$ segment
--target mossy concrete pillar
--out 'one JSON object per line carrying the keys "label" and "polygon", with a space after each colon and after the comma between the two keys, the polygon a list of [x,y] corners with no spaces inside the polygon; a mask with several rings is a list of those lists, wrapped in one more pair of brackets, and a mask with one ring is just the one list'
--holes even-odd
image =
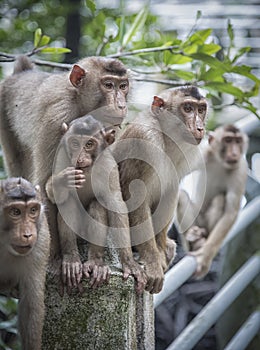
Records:
{"label": "mossy concrete pillar", "polygon": [[139,296],[136,293],[134,287],[134,280],[130,277],[127,281],[123,281],[121,272],[113,270],[110,278],[109,283],[97,289],[91,289],[88,285],[88,281],[83,280],[84,293],[81,296],[76,290],[68,296],[65,292],[62,298],[58,292],[58,287],[54,279],[49,276],[47,277],[45,304],[46,304],[46,313],[43,334],[43,350],[144,350],[154,350],[154,324],[152,296],[145,292]]}

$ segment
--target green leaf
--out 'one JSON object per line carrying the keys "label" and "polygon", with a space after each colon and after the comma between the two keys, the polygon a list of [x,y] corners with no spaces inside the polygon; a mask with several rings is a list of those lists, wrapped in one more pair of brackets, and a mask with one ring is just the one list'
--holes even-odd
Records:
{"label": "green leaf", "polygon": [[39,47],[48,45],[48,42],[49,44],[51,38],[49,36],[43,35],[40,40],[40,41],[38,45]]}
{"label": "green leaf", "polygon": [[198,21],[201,17],[202,16],[202,12],[199,10],[198,9],[196,16],[196,21]]}
{"label": "green leaf", "polygon": [[239,49],[237,53],[232,60],[232,63],[235,63],[237,60],[239,58],[244,55],[244,54],[249,52],[251,49],[251,47],[244,47],[240,49]]}
{"label": "green leaf", "polygon": [[232,25],[230,19],[228,19],[228,25],[227,30],[230,40],[230,45],[233,46],[234,36],[233,26]]}
{"label": "green leaf", "polygon": [[211,55],[219,51],[220,49],[221,51],[221,46],[213,43],[209,44],[204,44],[198,47],[198,52],[200,53],[204,53],[210,55]]}
{"label": "green leaf", "polygon": [[67,53],[71,52],[71,50],[67,48],[63,48],[47,47],[49,48],[45,48],[40,51],[43,53],[49,53],[58,54]]}
{"label": "green leaf", "polygon": [[232,83],[228,83],[224,82],[225,83],[219,82],[209,82],[203,87],[206,89],[208,88],[213,89],[219,92],[224,93],[230,94],[238,98],[243,99],[244,95],[244,92],[240,89],[234,86],[233,85]]}
{"label": "green leaf", "polygon": [[251,73],[251,67],[244,65],[240,66],[236,66],[232,67],[232,68],[231,72],[244,76],[248,78],[257,83],[260,83],[260,79],[258,79],[255,75]]}
{"label": "green leaf", "polygon": [[212,29],[209,28],[209,29],[200,30],[194,33],[186,42],[186,43],[190,42],[191,43],[204,44],[205,41],[209,36],[212,32]]}
{"label": "green leaf", "polygon": [[183,79],[189,81],[193,80],[195,78],[195,74],[194,73],[182,70],[174,70],[174,74],[181,79]]}
{"label": "green leaf", "polygon": [[184,48],[183,49],[184,54],[190,55],[197,52],[198,48],[198,46],[195,42],[194,44],[190,44]]}
{"label": "green leaf", "polygon": [[204,53],[196,53],[188,55],[194,59],[199,60],[207,64],[211,67],[215,69],[218,69],[220,74],[223,74],[231,71],[231,65],[227,63],[224,63],[220,61],[216,58],[212,56],[208,55]]}
{"label": "green leaf", "polygon": [[174,65],[175,64],[184,64],[192,61],[192,58],[179,54],[175,54],[168,51],[165,51],[164,54],[165,59],[164,60],[165,63],[168,64]]}
{"label": "green leaf", "polygon": [[260,85],[259,83],[256,83],[250,90],[245,92],[244,96],[248,98],[253,97],[255,97],[259,95],[259,91]]}
{"label": "green leaf", "polygon": [[94,15],[94,14],[96,10],[96,5],[94,1],[92,0],[86,0],[86,6],[89,8],[93,15]]}
{"label": "green leaf", "polygon": [[207,70],[207,71],[200,75],[199,80],[206,81],[204,82],[211,81],[215,81],[224,82],[223,75],[224,74],[221,74],[219,70],[212,68],[211,68]]}
{"label": "green leaf", "polygon": [[133,23],[127,33],[124,35],[123,40],[122,46],[125,47],[126,47],[129,42],[130,42],[132,38],[144,25],[146,21],[148,13],[148,8],[146,5],[139,13],[135,18],[135,19]]}
{"label": "green leaf", "polygon": [[34,38],[34,47],[37,48],[41,40],[42,36],[42,32],[41,28],[39,28],[35,31]]}

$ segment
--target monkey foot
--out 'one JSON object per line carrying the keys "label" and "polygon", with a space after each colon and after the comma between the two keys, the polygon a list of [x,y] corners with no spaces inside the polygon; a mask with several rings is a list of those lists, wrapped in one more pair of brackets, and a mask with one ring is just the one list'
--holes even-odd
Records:
{"label": "monkey foot", "polygon": [[160,292],[163,286],[164,278],[164,273],[161,264],[155,263],[145,264],[145,270],[147,278],[147,282],[145,290],[151,293],[151,294],[155,294]]}
{"label": "monkey foot", "polygon": [[190,250],[193,251],[200,249],[204,244],[206,241],[207,234],[207,230],[205,228],[197,226],[192,226],[187,232],[185,236],[189,244]]}
{"label": "monkey foot", "polygon": [[80,282],[82,278],[82,264],[79,258],[67,255],[63,257],[62,264],[62,276],[63,284],[68,287],[67,288],[68,294],[73,286],[74,287],[79,288],[80,291],[81,289]]}
{"label": "monkey foot", "polygon": [[90,279],[90,286],[95,289],[96,288],[101,286],[102,284],[107,283],[110,277],[111,272],[110,268],[106,265],[105,266],[102,259],[102,261],[93,259],[94,260],[89,260],[83,263],[83,273],[85,277]]}
{"label": "monkey foot", "polygon": [[203,249],[199,249],[199,250],[192,252],[188,253],[196,258],[197,262],[197,266],[196,270],[194,274],[194,277],[198,279],[203,278],[208,272],[210,268],[212,260],[205,256],[203,252]]}
{"label": "monkey foot", "polygon": [[143,269],[138,263],[133,260],[134,261],[125,263],[127,262],[122,263],[123,275],[123,279],[125,280],[131,275],[133,276],[136,282],[135,287],[137,293],[142,293],[145,289],[146,284],[147,282],[146,275]]}

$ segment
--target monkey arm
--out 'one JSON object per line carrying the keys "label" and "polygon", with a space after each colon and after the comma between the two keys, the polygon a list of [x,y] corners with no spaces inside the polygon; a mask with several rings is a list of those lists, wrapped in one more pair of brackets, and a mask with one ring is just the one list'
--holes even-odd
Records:
{"label": "monkey arm", "polygon": [[241,195],[240,197],[240,190],[239,193],[232,192],[228,192],[226,196],[225,206],[224,213],[221,217],[217,222],[215,226],[209,234],[208,238],[205,243],[200,249],[190,254],[194,255],[197,259],[197,264],[198,262],[197,270],[195,274],[198,277],[203,277],[208,271],[210,267],[212,261],[218,252],[225,237],[235,221],[237,217],[239,211]]}
{"label": "monkey arm", "polygon": [[60,204],[64,203],[68,199],[70,190],[71,189],[76,188],[74,189],[82,188],[85,181],[85,176],[82,170],[76,169],[73,167],[67,167],[58,173],[51,176],[48,180],[45,187],[48,197],[52,203]]}
{"label": "monkey arm", "polygon": [[[68,191],[64,191],[64,187],[62,186],[60,186],[59,179],[54,175],[52,176],[50,176],[45,186],[45,189],[48,197],[50,201],[54,204],[61,204],[65,202],[68,198]],[[54,192],[57,193],[59,194],[58,197],[54,195]],[[54,191],[54,187],[55,187],[55,191]]]}

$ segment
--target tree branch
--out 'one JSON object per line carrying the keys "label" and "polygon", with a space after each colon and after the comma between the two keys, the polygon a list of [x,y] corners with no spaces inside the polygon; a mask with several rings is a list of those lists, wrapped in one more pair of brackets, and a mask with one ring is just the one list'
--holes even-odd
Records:
{"label": "tree branch", "polygon": [[[171,51],[175,49],[177,49],[180,47],[177,45],[173,45],[171,46],[161,47],[147,48],[135,50],[127,52],[119,52],[115,54],[108,55],[107,57],[112,58],[118,58],[122,57],[135,55],[144,53],[145,54],[154,52]],[[176,54],[180,54],[183,52],[181,51],[177,52],[173,52]]]}

